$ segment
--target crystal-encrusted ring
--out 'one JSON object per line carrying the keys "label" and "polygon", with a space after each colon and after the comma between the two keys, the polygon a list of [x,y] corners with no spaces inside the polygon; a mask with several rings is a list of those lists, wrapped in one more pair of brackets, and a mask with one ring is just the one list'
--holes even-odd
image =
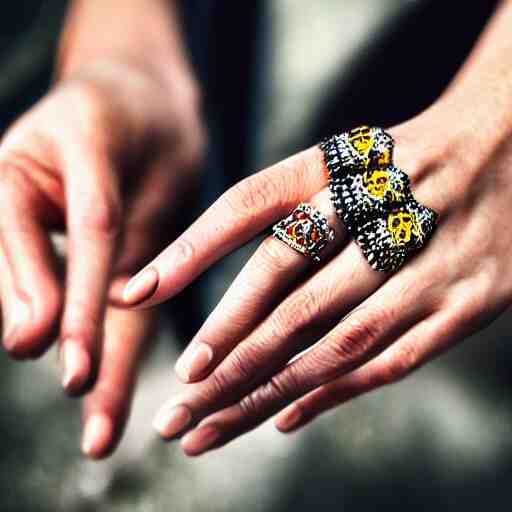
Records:
{"label": "crystal-encrusted ring", "polygon": [[338,216],[343,222],[348,232],[355,240],[373,268],[382,271],[397,271],[409,257],[420,250],[431,237],[434,231],[438,216],[436,212],[416,201],[411,191],[409,178],[405,172],[393,165],[394,139],[381,128],[362,126],[327,139],[320,144],[329,174],[329,184],[332,202]]}
{"label": "crystal-encrusted ring", "polygon": [[320,261],[320,255],[323,250],[334,238],[335,233],[333,228],[330,227],[327,218],[323,214],[311,205],[306,203],[300,203],[292,213],[273,226],[273,236],[298,252],[311,258],[316,261]]}

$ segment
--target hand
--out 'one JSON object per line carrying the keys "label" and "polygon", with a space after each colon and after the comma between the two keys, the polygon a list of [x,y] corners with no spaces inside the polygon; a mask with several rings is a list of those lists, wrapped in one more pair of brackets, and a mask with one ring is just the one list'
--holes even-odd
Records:
{"label": "hand", "polygon": [[[107,302],[119,303],[128,274],[155,255],[171,234],[169,226],[180,201],[195,183],[197,166],[201,158],[203,135],[193,88],[176,78],[174,85],[161,81],[155,74],[129,62],[109,60],[95,63],[61,82],[7,132],[0,146],[0,228],[1,298],[5,347],[13,357],[21,359],[36,357],[44,352],[57,335],[61,341],[60,353],[64,369],[63,386],[69,394],[80,394],[92,385],[99,365],[99,379],[96,389],[87,402],[87,410],[92,410],[109,395],[127,411],[130,395],[115,398],[121,390],[107,384],[116,379],[132,380],[131,369],[141,349],[135,350],[150,329],[136,324],[140,320],[144,324],[151,315],[110,310],[104,332],[104,320]],[[49,236],[52,231],[67,228],[68,243],[66,283],[62,288],[55,270],[55,257]],[[121,414],[110,414],[114,430],[120,430]],[[110,378],[108,374],[114,360],[126,362],[113,369]],[[93,451],[97,454],[107,449],[105,445]]]}
{"label": "hand", "polygon": [[377,387],[400,380],[417,367],[496,318],[512,301],[512,234],[507,226],[512,213],[512,149],[507,131],[490,117],[487,123],[474,121],[466,103],[449,96],[415,119],[389,130],[396,140],[395,163],[409,174],[416,199],[440,213],[438,228],[428,245],[393,276],[373,271],[354,242],[347,239],[343,226],[336,221],[329,203],[322,153],[315,147],[246,179],[225,193],[203,216],[140,273],[131,284],[151,279],[153,290],[139,306],[154,305],[176,294],[213,263],[290,212],[301,201],[312,202],[335,222],[337,246],[325,264],[317,266],[275,239],[266,239],[243,269],[176,365],[179,376],[191,385],[162,408],[154,424],[164,438],[186,433],[181,442],[186,454],[195,455],[221,445],[251,429],[279,411],[275,426],[284,433],[299,428],[322,412]]}

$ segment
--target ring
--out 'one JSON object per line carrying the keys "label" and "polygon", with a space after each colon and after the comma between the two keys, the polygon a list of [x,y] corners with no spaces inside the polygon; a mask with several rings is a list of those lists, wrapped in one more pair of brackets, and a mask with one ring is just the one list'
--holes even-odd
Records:
{"label": "ring", "polygon": [[382,168],[392,163],[393,157],[394,141],[392,137],[381,128],[362,126],[324,140],[320,145],[325,155],[331,179],[335,181],[349,171],[361,173],[369,169]]}
{"label": "ring", "polygon": [[409,177],[404,171],[393,165],[394,139],[381,128],[362,126],[342,134],[334,136],[320,143],[329,175],[329,186],[331,193],[331,199],[337,214],[344,223],[349,233],[359,245],[364,255],[375,270],[391,272],[398,270],[412,255],[420,250],[432,236],[438,217],[436,212],[415,200],[411,190]]}
{"label": "ring", "polygon": [[298,252],[311,258],[316,261],[320,261],[320,254],[329,242],[333,241],[335,233],[333,228],[330,227],[327,218],[319,211],[310,204],[301,203],[286,217],[273,226],[273,236]]}

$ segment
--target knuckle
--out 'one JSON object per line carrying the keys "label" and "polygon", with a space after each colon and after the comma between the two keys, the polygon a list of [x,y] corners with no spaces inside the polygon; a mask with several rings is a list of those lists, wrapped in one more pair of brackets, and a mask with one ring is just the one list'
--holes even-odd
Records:
{"label": "knuckle", "polygon": [[[483,271],[477,274],[474,278],[469,280],[466,296],[467,302],[464,306],[466,313],[469,317],[479,318],[489,311],[491,304],[496,304],[503,308],[500,298],[506,296],[503,290],[508,284],[507,280],[503,282],[501,270],[496,262],[482,262]],[[506,307],[507,303],[504,301]]]}
{"label": "knuckle", "polygon": [[232,376],[230,383],[244,381],[244,382],[249,381],[253,378],[254,369],[257,365],[257,359],[254,350],[244,347],[246,348],[236,348],[231,354],[228,360],[226,361],[227,365],[225,373]]}
{"label": "knuckle", "polygon": [[120,199],[111,196],[105,196],[100,199],[92,198],[86,203],[83,209],[82,224],[85,229],[94,233],[105,236],[116,236],[119,232],[122,220],[122,208]]}
{"label": "knuckle", "polygon": [[269,207],[276,208],[281,204],[281,191],[279,185],[276,180],[269,177],[264,173],[259,174],[246,178],[235,185],[223,195],[224,201],[228,206],[232,210],[237,214],[250,215],[254,215],[260,211],[268,209]]}
{"label": "knuckle", "polygon": [[283,378],[279,376],[274,376],[267,382],[259,387],[250,394],[244,397],[239,403],[240,408],[244,416],[249,419],[258,417],[278,407],[278,405],[288,402],[289,388]]}
{"label": "knuckle", "polygon": [[344,325],[339,336],[336,337],[332,345],[333,350],[335,351],[337,356],[343,360],[353,360],[365,355],[369,351],[378,343],[380,336],[380,325],[382,320],[377,314],[372,315],[354,315],[345,320]]}
{"label": "knuckle", "polygon": [[292,365],[286,366],[285,370],[270,379],[269,384],[272,390],[272,394],[271,396],[274,400],[291,401],[295,396],[299,394],[303,387],[302,383],[307,376],[300,365]]}
{"label": "knuckle", "polygon": [[195,259],[196,249],[195,245],[191,241],[184,237],[179,237],[175,242],[173,246],[173,250],[175,251],[175,261],[181,264],[188,261]]}
{"label": "knuckle", "polygon": [[273,316],[274,320],[273,325],[280,332],[288,335],[292,335],[301,331],[306,327],[312,326],[313,322],[320,321],[321,309],[321,302],[317,295],[307,288],[303,288],[294,293],[277,308]]}
{"label": "knuckle", "polygon": [[229,372],[219,369],[212,373],[208,379],[209,385],[199,388],[199,393],[203,402],[207,405],[216,403],[220,401],[221,405],[228,401],[228,394],[232,386],[232,377]]}
{"label": "knuckle", "polygon": [[99,329],[98,324],[98,319],[96,314],[90,312],[87,304],[76,301],[72,305],[67,306],[60,334],[61,340],[71,339],[81,343],[86,347],[94,347],[98,340]]}
{"label": "knuckle", "polygon": [[237,391],[250,387],[265,366],[266,362],[264,353],[260,345],[249,342],[245,342],[237,346],[231,353],[224,363],[215,374],[217,379],[216,387],[219,392],[226,394],[230,392]]}
{"label": "knuckle", "polygon": [[412,343],[408,343],[402,347],[393,349],[388,356],[385,357],[382,369],[379,376],[380,383],[384,384],[391,384],[400,381],[406,377],[415,369],[419,366],[419,359],[417,351]]}
{"label": "knuckle", "polygon": [[239,402],[239,408],[244,418],[249,419],[256,417],[259,411],[259,404],[258,391],[256,391],[246,396]]}
{"label": "knuckle", "polygon": [[30,191],[31,187],[31,181],[24,171],[19,166],[12,164],[7,160],[0,163],[0,191],[2,202],[10,202],[14,200],[19,200],[19,194],[23,192],[23,196],[26,196],[26,192]]}

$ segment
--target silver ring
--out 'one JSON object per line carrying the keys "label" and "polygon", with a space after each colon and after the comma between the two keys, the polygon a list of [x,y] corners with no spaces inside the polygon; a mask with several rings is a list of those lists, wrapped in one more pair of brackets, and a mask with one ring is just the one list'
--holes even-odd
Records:
{"label": "silver ring", "polygon": [[301,203],[289,215],[279,222],[273,227],[273,236],[293,249],[302,254],[313,259],[315,261],[320,261],[320,255],[323,250],[330,242],[334,240],[335,232],[328,222],[327,217],[311,205],[306,203]]}

